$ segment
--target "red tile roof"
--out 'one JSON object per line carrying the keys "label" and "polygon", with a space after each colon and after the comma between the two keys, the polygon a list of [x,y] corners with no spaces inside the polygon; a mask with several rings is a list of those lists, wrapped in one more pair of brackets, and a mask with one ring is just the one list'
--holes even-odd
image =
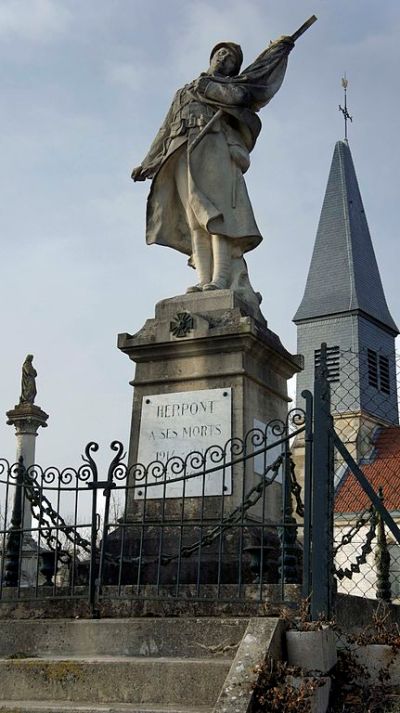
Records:
{"label": "red tile roof", "polygon": [[[360,465],[362,471],[376,492],[381,485],[383,489],[384,503],[388,511],[400,511],[400,426],[385,427],[379,431],[375,441],[375,449],[371,461]],[[337,490],[335,500],[335,513],[346,512],[361,512],[370,506],[370,500],[353,474],[347,470]]]}

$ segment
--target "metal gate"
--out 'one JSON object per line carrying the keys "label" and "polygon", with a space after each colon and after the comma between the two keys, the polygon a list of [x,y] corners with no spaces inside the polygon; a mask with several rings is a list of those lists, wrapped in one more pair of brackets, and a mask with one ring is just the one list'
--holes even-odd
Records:
{"label": "metal gate", "polygon": [[[335,597],[339,582],[346,578],[350,580],[364,568],[371,581],[369,587],[375,597],[387,601],[391,599],[390,582],[390,558],[386,534],[387,528],[394,543],[400,545],[400,530],[391,513],[384,505],[383,489],[374,485],[365,474],[366,458],[360,458],[358,463],[345,444],[344,434],[339,425],[341,420],[334,420],[331,403],[331,387],[327,358],[327,345],[322,343],[320,353],[320,362],[315,374],[314,393],[303,392],[305,399],[313,413],[313,427],[307,438],[313,442],[308,452],[312,464],[305,467],[310,476],[310,483],[305,482],[305,502],[308,521],[305,525],[305,530],[311,533],[304,541],[310,550],[303,555],[309,559],[309,579],[304,582],[304,596],[309,597],[311,614],[314,620],[321,616],[328,618],[333,617]],[[337,480],[339,475],[342,481],[352,479],[358,486],[357,497],[353,498],[351,518],[338,523],[337,513],[339,496],[343,499]],[[342,551],[341,565],[337,562],[338,556]],[[372,555],[372,561],[368,563],[367,558]],[[346,551],[350,544],[352,553]],[[355,538],[362,531],[362,538]],[[399,483],[399,474],[397,474],[397,488]],[[306,423],[312,423],[309,417]]]}

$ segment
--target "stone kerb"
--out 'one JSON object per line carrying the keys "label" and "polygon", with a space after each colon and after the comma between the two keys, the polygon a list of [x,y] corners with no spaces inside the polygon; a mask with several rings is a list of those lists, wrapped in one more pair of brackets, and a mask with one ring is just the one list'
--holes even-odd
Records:
{"label": "stone kerb", "polygon": [[252,618],[249,622],[216,704],[213,713],[248,713],[253,695],[253,689],[258,677],[258,667],[262,665],[268,656],[277,660],[282,659],[282,640],[285,624],[279,619],[268,619]]}

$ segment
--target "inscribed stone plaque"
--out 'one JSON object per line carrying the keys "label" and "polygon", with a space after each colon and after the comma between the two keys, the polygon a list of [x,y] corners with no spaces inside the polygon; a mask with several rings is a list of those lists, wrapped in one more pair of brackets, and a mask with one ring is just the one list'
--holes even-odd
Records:
{"label": "inscribed stone plaque", "polygon": [[[168,485],[153,485],[147,488],[146,499],[168,497],[195,497],[232,494],[231,467],[220,468],[209,474],[185,478],[185,490],[183,486],[182,475],[190,476],[205,469],[200,466],[201,457],[197,459],[197,464],[189,458],[185,470],[181,470],[181,459],[185,459],[189,453],[196,452],[206,456],[206,468],[212,468],[223,464],[223,460],[211,460],[212,451],[216,454],[221,453],[226,443],[231,437],[231,388],[221,388],[157,395],[150,395],[143,398],[142,404],[138,454],[138,462],[148,467],[147,484],[168,480]],[[157,467],[150,465],[156,461],[167,464],[166,475],[157,478]],[[135,488],[135,497],[139,499],[144,498],[144,488]],[[209,450],[213,445],[218,448]],[[169,482],[175,478],[177,482]]]}

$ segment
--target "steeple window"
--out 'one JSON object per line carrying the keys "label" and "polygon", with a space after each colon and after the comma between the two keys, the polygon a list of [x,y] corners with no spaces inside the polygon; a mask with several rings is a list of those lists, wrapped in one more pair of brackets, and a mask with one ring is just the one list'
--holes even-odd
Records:
{"label": "steeple window", "polygon": [[390,395],[390,378],[389,361],[388,357],[378,354],[375,350],[369,349],[367,351],[368,377],[368,381],[369,385],[386,394]]}
{"label": "steeple window", "polygon": [[368,381],[369,385],[377,389],[379,385],[378,374],[378,356],[376,351],[369,349],[367,351],[368,373]]}
{"label": "steeple window", "polygon": [[380,389],[383,393],[390,394],[390,379],[389,364],[389,360],[387,357],[380,355],[379,358],[380,387]]}
{"label": "steeple window", "polygon": [[[339,346],[326,347],[326,350],[327,378],[330,383],[335,383],[340,381],[340,350]],[[321,360],[321,350],[317,349],[314,353],[314,364],[316,369],[320,366]]]}

